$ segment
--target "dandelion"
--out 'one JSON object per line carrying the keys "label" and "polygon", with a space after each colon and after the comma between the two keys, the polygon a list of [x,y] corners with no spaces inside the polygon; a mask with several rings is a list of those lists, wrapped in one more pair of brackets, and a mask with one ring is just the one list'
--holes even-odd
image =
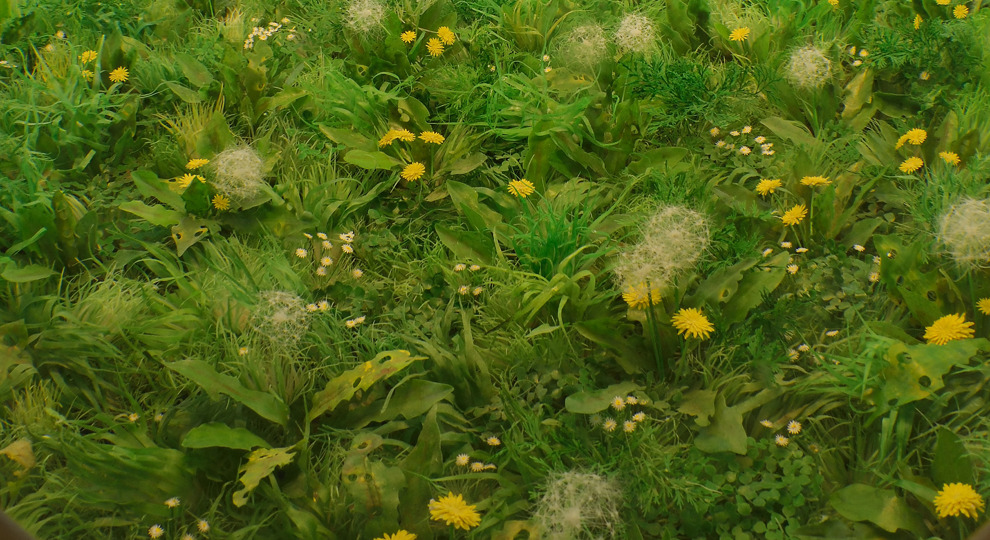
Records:
{"label": "dandelion", "polygon": [[550,56],[545,54],[542,58],[543,62],[549,62],[550,58]]}
{"label": "dandelion", "polygon": [[358,279],[362,277],[364,273],[363,272],[362,270],[358,269],[353,269],[351,273],[351,274],[354,279]]}
{"label": "dandelion", "polygon": [[315,303],[311,303],[306,305],[306,311],[312,313],[318,311],[318,307]]}
{"label": "dandelion", "polygon": [[752,127],[748,125],[746,126],[744,126],[741,131],[744,134],[748,134],[752,131]]}
{"label": "dandelion", "polygon": [[306,258],[308,254],[308,251],[304,248],[297,248],[295,251],[295,255],[299,258]]}
{"label": "dandelion", "polygon": [[641,240],[623,253],[615,268],[616,273],[624,288],[644,283],[662,289],[678,275],[692,267],[707,247],[709,236],[708,222],[703,214],[680,206],[667,206],[659,209],[641,228]]}
{"label": "dandelion", "polygon": [[796,435],[800,433],[802,429],[801,423],[794,420],[791,420],[786,427],[788,433],[792,435]]}
{"label": "dandelion", "polygon": [[810,350],[810,346],[806,344],[801,344],[798,348],[799,351],[802,352],[806,352]]}
{"label": "dandelion", "polygon": [[741,28],[735,29],[730,33],[729,38],[730,40],[739,42],[744,41],[749,37],[751,30],[747,27],[743,27]]}
{"label": "dandelion", "polygon": [[801,179],[800,184],[813,187],[823,185],[828,185],[832,182],[826,177],[820,176],[806,176]]}
{"label": "dandelion", "polygon": [[328,272],[326,267],[320,266],[321,267],[317,268],[316,273],[319,276],[326,276]]}
{"label": "dandelion", "polygon": [[109,77],[110,81],[116,83],[122,83],[127,81],[129,77],[129,73],[126,67],[121,66],[117,68],[110,72]]}
{"label": "dandelion", "polygon": [[501,442],[499,438],[495,436],[491,436],[487,438],[486,437],[485,442],[490,446],[497,446],[501,445]]}
{"label": "dandelion", "polygon": [[948,248],[956,262],[964,266],[985,266],[990,260],[990,200],[984,199],[966,199],[954,205],[941,219],[939,236],[941,240]]}
{"label": "dandelion", "polygon": [[735,137],[740,135],[739,131],[733,130],[734,131],[730,131],[730,135]]}
{"label": "dandelion", "polygon": [[939,5],[949,5],[951,1],[952,0],[936,0],[936,3]]}
{"label": "dandelion", "polygon": [[833,7],[833,8],[837,8],[839,5],[839,0],[828,0],[829,5]]}
{"label": "dandelion", "polygon": [[920,29],[921,24],[924,22],[922,16],[921,18],[920,14],[916,14],[915,19],[914,17],[913,25],[916,30]]}
{"label": "dandelion", "polygon": [[865,49],[861,49],[859,52],[859,56],[864,58],[868,56],[869,54],[869,52]]}
{"label": "dandelion", "polygon": [[489,463],[484,465],[484,470],[495,470],[498,468],[493,464]]}
{"label": "dandelion", "polygon": [[726,142],[724,140],[720,140],[715,143],[716,147],[720,148],[724,148],[726,146]]}
{"label": "dandelion", "polygon": [[419,138],[425,142],[430,143],[436,144],[440,144],[444,142],[445,138],[441,134],[431,131],[425,131],[420,134]]}
{"label": "dandelion", "polygon": [[91,50],[87,50],[82,53],[79,57],[80,62],[84,64],[88,63],[97,59],[97,55],[96,51]]}
{"label": "dandelion", "polygon": [[186,165],[186,169],[190,170],[194,170],[208,164],[210,160],[206,159],[196,158],[198,159],[191,159]]}
{"label": "dandelion", "polygon": [[800,224],[807,215],[808,211],[804,204],[796,205],[786,212],[784,214],[781,218],[782,223],[785,225],[791,226]]}
{"label": "dandelion", "polygon": [[596,23],[574,28],[564,39],[561,48],[561,56],[567,58],[584,67],[593,67],[599,64],[606,56],[608,52],[608,40],[602,27]]}
{"label": "dandelion", "polygon": [[607,418],[602,425],[602,429],[607,432],[613,432],[617,426],[617,422],[611,418]]}
{"label": "dandelion", "polygon": [[943,484],[943,488],[937,494],[933,501],[939,518],[963,515],[970,518],[976,518],[977,514],[984,508],[984,501],[971,485],[962,483]]}
{"label": "dandelion", "polygon": [[317,307],[319,311],[324,312],[328,311],[330,307],[330,305],[328,301],[324,299],[325,300],[321,300],[317,303]]}
{"label": "dandelion", "polygon": [[868,277],[869,281],[873,283],[879,282],[880,278],[880,274],[877,272],[871,272]]}
{"label": "dandelion", "polygon": [[360,35],[367,35],[375,33],[381,28],[383,28],[383,22],[387,8],[385,4],[379,0],[354,0],[347,7],[345,11],[346,24],[355,32]]}
{"label": "dandelion", "polygon": [[626,404],[631,405],[635,405],[639,403],[639,399],[635,397],[630,395],[625,398]]}
{"label": "dandelion", "polygon": [[138,421],[139,417],[140,416],[136,413],[132,413],[128,415],[128,420],[133,423]]}
{"label": "dandelion", "polygon": [[923,160],[918,157],[910,157],[903,162],[899,167],[902,172],[908,173],[912,173],[916,171],[921,168],[924,164]]}
{"label": "dandelion", "polygon": [[431,499],[428,506],[432,520],[442,521],[459,529],[468,530],[480,524],[481,519],[478,513],[475,509],[476,505],[468,505],[464,500],[461,495],[454,496],[450,491],[447,496],[443,497],[436,501]]}
{"label": "dandelion", "polygon": [[405,167],[401,173],[402,178],[408,181],[415,181],[422,177],[426,170],[424,165],[419,162],[413,162]]}
{"label": "dandelion", "polygon": [[776,445],[782,447],[786,447],[789,443],[789,439],[786,437],[782,435],[779,434],[775,436],[775,441]]}
{"label": "dandelion", "polygon": [[686,309],[680,309],[671,319],[671,323],[678,331],[678,335],[684,334],[686,337],[690,337],[704,339],[708,339],[710,334],[714,329],[714,327],[703,313],[698,309],[694,308],[688,308]]}
{"label": "dandelion", "polygon": [[614,396],[610,403],[611,407],[617,411],[620,411],[624,409],[626,405],[624,398],[620,396]]}
{"label": "dandelion", "polygon": [[230,209],[230,201],[227,197],[222,194],[215,194],[212,200],[212,204],[216,210],[221,211],[225,211]]}
{"label": "dandelion", "polygon": [[795,264],[791,264],[786,267],[787,272],[793,275],[797,273],[799,269],[799,266]]}
{"label": "dandelion", "polygon": [[643,422],[646,418],[646,414],[641,411],[636,413],[632,416],[632,420],[636,422]]}
{"label": "dandelion", "polygon": [[327,256],[320,258],[320,265],[323,267],[331,266],[334,262],[332,258],[328,256]]}
{"label": "dandelion", "polygon": [[620,49],[637,53],[647,53],[653,48],[656,37],[656,32],[653,22],[648,18],[642,15],[636,14],[627,14],[621,21],[614,35],[614,40]]}
{"label": "dandelion", "polygon": [[156,524],[149,528],[148,533],[149,537],[153,539],[159,538],[163,536],[164,532],[163,528],[160,525]]}
{"label": "dandelion", "polygon": [[953,16],[957,19],[962,19],[966,18],[969,13],[968,6],[961,4],[954,6],[953,12]]}
{"label": "dandelion", "polygon": [[920,145],[927,139],[927,133],[924,129],[914,128],[909,131],[899,138],[895,148],[900,148],[905,142],[914,145]]}
{"label": "dandelion", "polygon": [[964,314],[950,314],[937,319],[931,326],[927,327],[924,337],[930,344],[943,345],[951,341],[972,338],[974,335],[973,322],[966,322]]}
{"label": "dandelion", "polygon": [[958,165],[960,162],[960,158],[957,153],[951,152],[940,152],[939,157],[946,163],[952,165]]}
{"label": "dandelion", "polygon": [[392,142],[396,139],[397,130],[389,130],[379,139],[378,144],[379,148],[390,146]]}
{"label": "dandelion", "polygon": [[990,315],[990,298],[981,298],[977,303],[977,307],[980,312],[985,315]]}
{"label": "dandelion", "polygon": [[174,497],[167,499],[164,503],[168,508],[172,509],[176,508],[180,505],[180,501],[178,497]]}
{"label": "dandelion", "polygon": [[766,257],[773,253],[773,249],[771,248],[766,248],[768,249],[763,250],[762,255],[764,257]]}
{"label": "dandelion", "polygon": [[354,231],[348,231],[350,232],[338,234],[338,238],[343,242],[348,243],[352,243],[355,239],[355,235]]}
{"label": "dandelion", "polygon": [[639,283],[641,284],[628,286],[622,295],[623,300],[628,304],[631,309],[641,309],[646,308],[651,302],[654,306],[659,303],[661,299],[660,294],[660,289],[656,287],[650,288],[644,283]]}
{"label": "dandelion", "polygon": [[239,202],[251,200],[261,193],[263,185],[264,163],[260,155],[253,149],[247,146],[234,146],[226,149],[211,160],[210,166],[214,173],[213,186],[220,192],[230,198],[232,202]]}
{"label": "dandelion", "polygon": [[806,253],[808,250],[809,249],[804,247],[800,247],[796,249],[795,248],[795,253],[800,254]]}
{"label": "dandelion", "polygon": [[205,520],[198,520],[197,523],[197,528],[199,532],[205,533],[209,531],[210,527],[209,523]]}
{"label": "dandelion", "polygon": [[404,42],[408,44],[413,42],[416,38],[416,32],[412,31],[405,31],[400,35],[400,39]]}
{"label": "dandelion", "polygon": [[761,425],[766,428],[773,428],[773,423],[768,419],[764,419],[760,421]]}
{"label": "dandelion", "polygon": [[531,182],[525,179],[517,180],[510,181],[507,188],[509,193],[519,198],[524,198],[535,192],[535,185]]}
{"label": "dandelion", "polygon": [[860,60],[856,60],[851,64],[855,67],[862,65],[862,61]]}
{"label": "dandelion", "polygon": [[86,69],[88,70],[82,70],[80,74],[83,79],[88,80],[92,80],[94,77],[94,73],[93,71]]}
{"label": "dandelion", "polygon": [[474,264],[469,267],[469,270],[473,272],[478,271],[481,269],[481,266],[476,264]]}
{"label": "dandelion", "polygon": [[481,286],[474,288],[472,291],[472,295],[476,297],[481,295],[484,290]]}
{"label": "dandelion", "polygon": [[462,295],[463,296],[469,294],[470,290],[469,286],[467,285],[461,285],[458,289],[458,294]]}
{"label": "dandelion", "polygon": [[444,51],[444,47],[442,43],[439,39],[435,38],[430,38],[427,43],[427,50],[431,56],[436,57],[440,56]]}
{"label": "dandelion", "polygon": [[362,324],[366,320],[366,316],[361,316],[356,318],[345,321],[345,326],[349,329],[353,329]]}
{"label": "dandelion", "polygon": [[543,533],[542,538],[551,539],[608,538],[615,537],[615,529],[620,520],[619,509],[622,505],[622,489],[615,480],[611,480],[599,475],[582,472],[568,471],[552,473],[547,482],[545,491],[538,503],[534,515],[535,524],[541,528]]}
{"label": "dandelion", "polygon": [[395,130],[394,133],[395,138],[401,141],[406,142],[413,142],[416,138],[415,134],[410,131],[405,129]]}
{"label": "dandelion", "polygon": [[819,88],[826,83],[831,73],[832,64],[823,51],[816,47],[809,45],[797,49],[792,52],[786,68],[787,79],[796,86],[803,89]]}
{"label": "dandelion", "polygon": [[450,30],[447,26],[441,26],[437,31],[437,35],[441,42],[445,45],[451,45],[455,42],[456,38],[454,32]]}
{"label": "dandelion", "polygon": [[635,421],[628,420],[623,422],[623,431],[627,433],[629,433],[633,432],[636,428],[637,424]]}
{"label": "dandelion", "polygon": [[417,535],[409,532],[405,530],[400,530],[390,535],[389,534],[385,534],[381,537],[374,539],[377,540],[416,540]]}
{"label": "dandelion", "polygon": [[238,355],[241,356],[246,356],[249,352],[249,348],[247,347],[240,347],[238,350]]}

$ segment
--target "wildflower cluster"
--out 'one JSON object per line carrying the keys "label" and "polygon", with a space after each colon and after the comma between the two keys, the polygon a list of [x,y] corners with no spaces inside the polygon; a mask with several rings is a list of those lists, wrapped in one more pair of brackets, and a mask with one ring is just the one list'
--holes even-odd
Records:
{"label": "wildflower cluster", "polygon": [[[774,436],[774,441],[777,446],[784,447],[788,446],[791,441],[791,437],[795,436],[801,433],[803,427],[801,423],[795,420],[790,420],[785,425],[786,434],[782,433],[779,433]],[[775,423],[770,421],[768,418],[760,421],[760,425],[768,429],[775,429]]]}
{"label": "wildflower cluster", "polygon": [[597,415],[591,418],[593,424],[600,424],[601,429],[608,433],[614,432],[621,427],[621,430],[626,433],[633,433],[641,423],[647,420],[646,412],[634,410],[634,407],[646,405],[648,401],[631,395],[626,396],[614,396],[611,401],[609,407],[614,411],[613,415],[602,418]]}
{"label": "wildflower cluster", "polygon": [[[255,44],[255,40],[266,41],[283,28],[282,23],[289,23],[289,18],[283,18],[281,23],[272,21],[265,26],[259,26],[253,27],[251,32],[245,40],[243,47],[245,49],[253,49]],[[295,32],[294,28],[289,32]]]}
{"label": "wildflower cluster", "polygon": [[865,49],[859,49],[855,46],[850,46],[847,50],[848,55],[847,60],[852,58],[851,65],[854,67],[858,67],[862,65],[869,55],[869,52]]}
{"label": "wildflower cluster", "polygon": [[[737,130],[731,130],[726,133],[732,139],[720,138],[714,143],[716,148],[724,152],[729,156],[737,154],[744,156],[756,155],[769,156],[775,155],[774,144],[768,141],[766,137],[761,135],[756,136],[752,136],[752,127],[747,125]],[[722,129],[718,127],[714,127],[709,132],[712,137],[716,138],[724,133]],[[758,146],[760,150],[759,154],[754,154],[754,150]],[[744,136],[742,140],[736,138]]]}
{"label": "wildflower cluster", "polygon": [[[187,531],[191,530],[206,535],[211,531],[211,526],[207,520],[199,519],[189,526],[177,526],[178,529]],[[155,540],[163,537],[167,532],[161,523],[157,523],[148,528],[147,534],[150,539]],[[171,497],[162,503],[170,510],[176,510],[181,504],[179,497]],[[183,532],[182,536],[178,536],[179,540],[195,540],[196,537],[190,532]],[[171,513],[174,519],[175,514]],[[170,524],[165,525],[171,528]]]}
{"label": "wildflower cluster", "polygon": [[349,274],[353,279],[360,279],[363,275],[363,271],[358,268],[354,267],[354,243],[357,235],[352,231],[338,234],[339,243],[335,244],[325,232],[317,232],[315,236],[309,233],[302,233],[308,242],[303,246],[295,248],[294,256],[312,263],[315,267],[314,272],[314,278],[326,285],[332,284],[341,279],[343,275]]}
{"label": "wildflower cluster", "polygon": [[468,296],[479,297],[484,291],[483,285],[479,284],[473,279],[476,273],[483,268],[479,265],[475,264],[457,263],[452,268],[454,275],[454,285],[458,295],[464,297]]}

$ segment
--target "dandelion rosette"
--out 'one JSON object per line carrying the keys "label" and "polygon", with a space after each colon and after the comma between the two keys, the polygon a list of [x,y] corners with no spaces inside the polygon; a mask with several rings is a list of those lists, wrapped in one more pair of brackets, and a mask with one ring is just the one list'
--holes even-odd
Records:
{"label": "dandelion rosette", "polygon": [[963,515],[970,518],[976,518],[978,513],[984,508],[984,501],[971,485],[962,483],[943,484],[943,488],[937,494],[933,501],[937,513],[940,518]]}
{"label": "dandelion rosette", "polygon": [[460,494],[455,496],[451,491],[447,496],[441,497],[437,500],[430,499],[428,507],[432,520],[443,521],[447,524],[459,529],[468,530],[480,524],[481,518],[476,509],[476,505],[468,505]]}
{"label": "dandelion rosette", "polygon": [[973,322],[966,322],[964,314],[951,314],[942,317],[935,321],[931,326],[927,327],[924,337],[930,344],[943,345],[951,341],[972,338],[974,335]]}

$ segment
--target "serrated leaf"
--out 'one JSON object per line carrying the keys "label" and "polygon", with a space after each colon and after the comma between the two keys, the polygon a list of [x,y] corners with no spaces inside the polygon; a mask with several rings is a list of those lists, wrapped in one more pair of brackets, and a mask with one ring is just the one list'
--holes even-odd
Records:
{"label": "serrated leaf", "polygon": [[261,480],[273,473],[275,469],[287,465],[293,461],[295,455],[291,452],[292,446],[283,448],[267,449],[263,448],[254,451],[247,457],[247,462],[240,467],[239,471],[241,475],[239,481],[244,487],[234,492],[232,499],[235,506],[240,507],[247,503],[247,494],[257,487]]}
{"label": "serrated leaf", "polygon": [[120,210],[134,214],[157,226],[173,226],[179,223],[184,216],[182,212],[171,210],[160,205],[149,206],[140,201],[129,201],[118,206]]}
{"label": "serrated leaf", "polygon": [[695,445],[698,449],[708,453],[731,452],[741,455],[746,454],[747,444],[747,435],[742,420],[743,407],[739,406],[730,407],[726,405],[724,397],[719,395],[715,403],[715,410],[709,425],[701,428],[695,438]]}
{"label": "serrated leaf", "polygon": [[330,380],[324,389],[316,393],[313,397],[313,404],[307,417],[311,421],[325,413],[332,411],[337,405],[352,398],[358,390],[364,391],[380,380],[384,379],[408,367],[412,362],[425,359],[425,357],[411,355],[409,351],[401,350],[381,352],[373,359]]}
{"label": "serrated leaf", "polygon": [[210,222],[187,215],[181,218],[178,224],[171,228],[172,236],[176,246],[178,256],[181,256],[187,249],[207,236]]}

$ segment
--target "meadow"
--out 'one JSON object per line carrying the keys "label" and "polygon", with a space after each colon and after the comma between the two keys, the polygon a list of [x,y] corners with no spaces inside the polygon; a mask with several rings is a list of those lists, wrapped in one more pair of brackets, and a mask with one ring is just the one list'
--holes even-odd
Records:
{"label": "meadow", "polygon": [[990,483],[990,5],[982,0],[161,0],[0,0],[0,509],[39,539],[360,539],[964,539],[986,522]]}

